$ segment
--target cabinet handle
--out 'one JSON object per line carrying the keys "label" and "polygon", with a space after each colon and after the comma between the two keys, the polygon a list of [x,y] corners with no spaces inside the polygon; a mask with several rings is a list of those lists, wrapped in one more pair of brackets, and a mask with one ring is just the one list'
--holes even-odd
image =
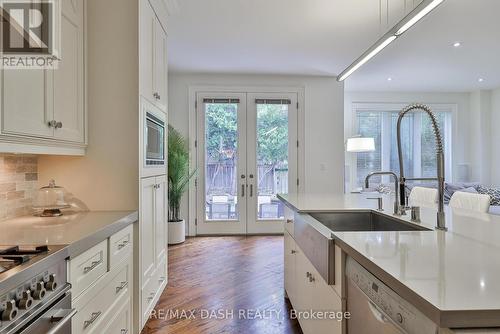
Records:
{"label": "cabinet handle", "polygon": [[150,295],[147,299],[147,301],[149,301],[153,300],[155,293],[153,292],[151,293],[150,294]]}
{"label": "cabinet handle", "polygon": [[306,276],[307,278],[311,277],[312,274],[310,272],[306,272]]}
{"label": "cabinet handle", "polygon": [[129,244],[129,243],[128,239],[127,241],[123,241],[125,242],[119,244],[117,248],[119,249],[117,250],[121,250],[122,249]]}
{"label": "cabinet handle", "polygon": [[164,277],[160,277],[159,280],[160,283],[162,283],[167,279]]}
{"label": "cabinet handle", "polygon": [[293,220],[292,219],[288,219],[287,218],[286,223],[289,224],[293,223]]}
{"label": "cabinet handle", "polygon": [[251,184],[250,187],[250,197],[253,197],[253,184]]}
{"label": "cabinet handle", "polygon": [[309,282],[311,282],[311,283],[315,281],[315,279],[313,275],[310,275],[309,278]]}
{"label": "cabinet handle", "polygon": [[295,250],[291,250],[291,254],[295,254],[298,252]]}
{"label": "cabinet handle", "polygon": [[55,129],[61,129],[63,127],[63,123],[61,122],[56,122],[55,127]]}
{"label": "cabinet handle", "polygon": [[116,288],[116,294],[117,294],[126,287],[128,286],[128,281],[124,282],[121,282],[121,286],[117,287]]}
{"label": "cabinet handle", "polygon": [[119,333],[124,334],[128,334],[128,329],[121,329],[121,332]]}
{"label": "cabinet handle", "polygon": [[244,197],[245,197],[245,185],[242,185],[241,188],[241,196]]}
{"label": "cabinet handle", "polygon": [[92,262],[91,266],[84,267],[84,274],[86,274],[93,270],[94,269],[100,264],[102,263],[102,260],[98,260],[100,261],[96,261]]}
{"label": "cabinet handle", "polygon": [[49,127],[54,128],[56,127],[57,123],[57,121],[53,120],[52,120],[47,123]]}
{"label": "cabinet handle", "polygon": [[91,318],[88,320],[84,321],[84,329],[91,325],[93,323],[99,318],[102,313],[100,310],[99,312],[95,312],[91,314]]}

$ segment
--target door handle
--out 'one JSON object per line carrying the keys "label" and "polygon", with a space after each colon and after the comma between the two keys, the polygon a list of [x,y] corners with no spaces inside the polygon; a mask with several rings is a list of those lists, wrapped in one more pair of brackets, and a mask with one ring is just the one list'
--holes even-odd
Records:
{"label": "door handle", "polygon": [[250,197],[253,197],[253,184],[250,184]]}
{"label": "door handle", "polygon": [[241,196],[244,197],[245,197],[245,185],[242,184],[241,189],[242,189],[241,192]]}

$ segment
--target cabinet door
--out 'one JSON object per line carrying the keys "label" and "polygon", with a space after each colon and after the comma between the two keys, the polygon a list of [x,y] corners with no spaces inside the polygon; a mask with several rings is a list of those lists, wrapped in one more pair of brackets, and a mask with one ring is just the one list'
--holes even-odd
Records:
{"label": "cabinet door", "polygon": [[154,52],[154,32],[156,25],[156,16],[147,0],[140,1],[141,6],[140,9],[140,46],[139,50],[140,54],[140,94],[151,102],[155,102],[153,83],[153,76],[154,70],[153,66]]}
{"label": "cabinet door", "polygon": [[293,306],[296,301],[296,284],[295,280],[296,264],[296,249],[294,240],[286,230],[284,236],[284,282],[285,290]]}
{"label": "cabinet door", "polygon": [[[295,274],[296,284],[296,295],[295,297],[296,301],[293,306],[297,312],[302,312],[307,311],[311,309],[311,285],[309,281],[310,268],[309,263],[306,257],[300,249],[301,248],[297,248],[296,259],[296,270]],[[311,330],[311,320],[304,317],[299,317],[299,322],[304,334],[314,333]]]}
{"label": "cabinet door", "polygon": [[165,112],[167,109],[167,42],[167,35],[158,19],[155,20],[154,37],[154,68],[153,75],[154,91],[156,103],[157,106]]}
{"label": "cabinet door", "polygon": [[52,138],[54,131],[48,124],[53,115],[53,101],[52,94],[53,90],[52,81],[52,71],[42,70],[2,70],[2,106],[1,104],[3,118],[2,125],[2,133],[27,136]]}
{"label": "cabinet door", "polygon": [[84,111],[84,68],[83,15],[84,7],[83,0],[62,1],[61,36],[61,58],[58,69],[54,70],[54,120],[61,123],[62,127],[56,129],[54,135],[56,139],[83,143],[85,122]]}
{"label": "cabinet door", "polygon": [[[313,280],[310,284],[310,304],[313,310],[328,312],[342,312],[342,299],[336,293],[331,286],[326,283],[315,269],[311,267],[313,275]],[[309,324],[312,329],[313,333],[322,334],[342,334],[342,319],[313,319]]]}
{"label": "cabinet door", "polygon": [[155,187],[156,181],[154,177],[150,178],[146,178],[141,180],[141,206],[140,229],[140,242],[141,256],[140,254],[141,263],[142,285],[144,285],[150,277],[155,268],[155,220],[155,194],[156,190]]}
{"label": "cabinet door", "polygon": [[156,177],[156,182],[155,205],[155,252],[156,262],[159,266],[165,256],[165,253],[167,238],[167,179],[165,175],[160,177]]}

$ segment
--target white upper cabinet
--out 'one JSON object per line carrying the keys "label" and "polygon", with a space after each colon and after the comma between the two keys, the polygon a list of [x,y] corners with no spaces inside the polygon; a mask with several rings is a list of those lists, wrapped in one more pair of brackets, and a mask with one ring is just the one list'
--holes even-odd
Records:
{"label": "white upper cabinet", "polygon": [[85,29],[84,18],[84,0],[66,0],[62,2],[60,61],[56,70],[17,70],[7,69],[1,71],[2,84],[0,90],[2,101],[1,108],[2,120],[0,138],[0,150],[22,153],[70,154],[83,155],[86,142],[85,130],[86,122],[85,99],[84,40]]}
{"label": "white upper cabinet", "polygon": [[141,25],[140,54],[140,94],[154,104],[163,111],[167,111],[167,81],[168,77],[167,72],[167,35],[163,27],[148,1],[144,0],[141,4],[140,27]]}
{"label": "white upper cabinet", "polygon": [[84,74],[83,33],[82,27],[83,23],[83,1],[70,0],[72,1],[63,1],[61,26],[62,26],[61,34],[62,54],[58,69],[54,71],[54,120],[61,123],[61,127],[57,129],[54,133],[55,138],[62,140],[77,142],[84,142],[85,119],[84,114]]}
{"label": "white upper cabinet", "polygon": [[52,118],[52,110],[53,98],[51,94],[48,94],[47,89],[50,88],[52,80],[52,71],[40,70],[2,70],[2,77],[3,81],[2,90],[2,98],[3,104],[1,105],[3,118],[2,127],[2,134],[23,136],[24,135],[51,138],[54,133],[53,128],[49,127],[48,123]]}

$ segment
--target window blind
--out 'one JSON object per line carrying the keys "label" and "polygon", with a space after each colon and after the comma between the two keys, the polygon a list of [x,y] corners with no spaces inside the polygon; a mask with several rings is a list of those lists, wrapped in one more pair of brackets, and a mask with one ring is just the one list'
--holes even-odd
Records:
{"label": "window blind", "polygon": [[255,102],[257,104],[274,104],[285,105],[289,105],[291,104],[291,100],[289,99],[256,99]]}
{"label": "window blind", "polygon": [[236,98],[204,98],[203,101],[203,103],[220,104],[235,104],[240,103],[240,99]]}

